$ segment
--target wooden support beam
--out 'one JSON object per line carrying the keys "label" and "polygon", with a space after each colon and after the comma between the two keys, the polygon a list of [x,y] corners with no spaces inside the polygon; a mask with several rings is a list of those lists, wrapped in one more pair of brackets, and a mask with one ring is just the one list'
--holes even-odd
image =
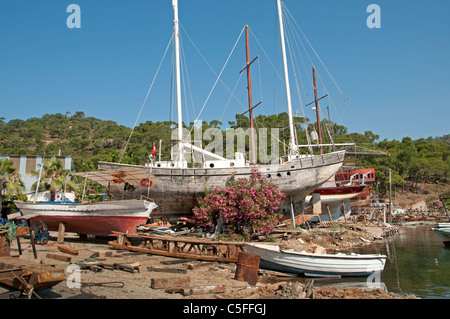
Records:
{"label": "wooden support beam", "polygon": [[60,243],[64,242],[65,230],[65,224],[61,222],[60,221],[58,231],[57,242]]}
{"label": "wooden support beam", "polygon": [[332,217],[329,206],[330,205],[326,204],[327,212],[328,212],[329,220],[332,221]]}

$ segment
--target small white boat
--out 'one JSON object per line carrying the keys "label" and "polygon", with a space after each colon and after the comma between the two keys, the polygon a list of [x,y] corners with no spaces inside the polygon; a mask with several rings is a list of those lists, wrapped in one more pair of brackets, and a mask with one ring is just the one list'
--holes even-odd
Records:
{"label": "small white boat", "polygon": [[435,223],[434,228],[439,229],[441,229],[450,228],[450,222],[437,222],[439,223]]}
{"label": "small white boat", "polygon": [[279,245],[274,245],[250,243],[244,243],[248,253],[260,256],[260,267],[285,272],[301,274],[307,276],[368,276],[377,272],[383,272],[387,257],[388,256],[382,255],[336,254],[319,254],[280,249]]}
{"label": "small white boat", "polygon": [[432,228],[439,237],[445,246],[450,246],[450,228],[440,227],[438,228],[434,227],[436,228]]}

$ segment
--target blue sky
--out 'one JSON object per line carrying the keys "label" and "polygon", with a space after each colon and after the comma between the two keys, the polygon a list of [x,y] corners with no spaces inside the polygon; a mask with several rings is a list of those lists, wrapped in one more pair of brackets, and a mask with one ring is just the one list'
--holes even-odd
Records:
{"label": "blue sky", "polygon": [[[87,115],[132,127],[137,118],[143,102],[172,33],[173,14],[171,0],[47,0],[43,1],[0,0],[0,116],[8,120],[40,117],[45,114],[83,111]],[[303,104],[311,102],[313,92],[307,80],[311,78],[311,66],[315,64],[320,82],[325,84],[326,91],[319,85],[319,96],[329,92],[331,99],[320,100],[322,111],[329,105],[331,120],[348,127],[349,131],[362,133],[368,130],[380,135],[380,139],[402,139],[405,135],[414,139],[448,134],[450,98],[450,27],[448,21],[450,1],[370,0],[285,0],[284,4],[301,28],[338,85],[338,89],[312,51],[300,57],[306,62],[299,65],[303,86],[300,90]],[[287,110],[282,84],[277,74],[282,74],[276,5],[275,0],[179,0],[179,15],[182,27],[183,56],[189,77],[185,82],[188,105],[183,104],[185,122],[193,121],[205,102],[217,78],[199,54],[197,48],[216,72],[220,72],[245,24],[251,28],[250,50],[252,57],[260,56],[252,66],[253,104],[264,101],[255,111],[255,115],[279,113]],[[245,65],[244,36],[242,35],[221,77],[231,91],[236,85],[235,100],[220,81],[217,85],[199,118],[204,121],[221,120],[225,126],[247,107],[246,74],[237,83],[239,72]],[[176,120],[175,112],[171,110],[171,49],[169,49],[138,122]],[[81,29],[71,29],[66,26],[67,6],[74,3],[81,7]],[[378,4],[381,9],[381,29],[368,29],[366,7],[372,3]],[[293,97],[297,95],[296,85],[291,83]],[[294,111],[300,111],[300,102],[294,102]]]}

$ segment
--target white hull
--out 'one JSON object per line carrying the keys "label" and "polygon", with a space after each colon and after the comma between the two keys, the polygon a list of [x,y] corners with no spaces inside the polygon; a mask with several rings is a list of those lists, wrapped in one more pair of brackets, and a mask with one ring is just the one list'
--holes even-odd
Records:
{"label": "white hull", "polygon": [[345,151],[340,151],[332,153],[310,157],[294,159],[283,164],[249,167],[207,168],[163,168],[103,162],[99,162],[99,170],[116,170],[128,168],[134,168],[151,174],[162,183],[153,184],[149,189],[138,185],[132,190],[124,190],[123,185],[111,186],[110,190],[116,199],[139,198],[143,195],[148,195],[158,204],[158,208],[151,214],[155,217],[164,217],[176,215],[191,215],[197,198],[204,195],[205,191],[217,187],[224,186],[227,179],[234,173],[236,178],[250,178],[252,169],[256,169],[271,182],[275,184],[287,197],[287,204],[291,198],[295,205],[300,205],[301,200],[311,192],[319,187],[332,176],[336,173],[343,163]]}
{"label": "white hull", "polygon": [[442,227],[438,228],[433,228],[433,229],[445,246],[450,246],[450,228]]}
{"label": "white hull", "polygon": [[249,243],[245,243],[248,254],[260,255],[260,267],[284,272],[295,273],[310,276],[325,276],[329,275],[352,276],[368,276],[377,272],[383,272],[387,257],[383,255],[372,255],[316,254],[279,249],[279,246]]}
{"label": "white hull", "polygon": [[437,229],[442,229],[449,228],[450,230],[450,222],[437,222],[439,223],[435,223],[434,228]]}

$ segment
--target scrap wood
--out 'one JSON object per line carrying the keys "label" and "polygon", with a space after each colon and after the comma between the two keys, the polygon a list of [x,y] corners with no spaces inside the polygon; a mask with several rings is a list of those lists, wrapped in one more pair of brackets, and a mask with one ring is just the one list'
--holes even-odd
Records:
{"label": "scrap wood", "polygon": [[194,259],[174,259],[176,260],[160,261],[161,264],[168,265],[174,264],[183,263],[194,261],[196,260]]}
{"label": "scrap wood", "polygon": [[259,269],[258,272],[259,274],[264,275],[268,275],[280,277],[293,277],[298,275],[290,273],[285,273],[276,271],[263,269]]}
{"label": "scrap wood", "polygon": [[60,251],[68,254],[77,256],[79,253],[78,251],[67,247],[66,246],[58,245],[57,247]]}
{"label": "scrap wood", "polygon": [[123,257],[123,255],[122,254],[118,254],[114,252],[109,249],[90,249],[88,250],[93,252],[93,254],[89,257],[93,258],[102,256],[103,257]]}
{"label": "scrap wood", "polygon": [[154,289],[162,289],[179,288],[189,286],[190,282],[190,277],[188,276],[179,276],[181,277],[161,278],[151,278],[151,288]]}
{"label": "scrap wood", "polygon": [[177,293],[181,293],[183,288],[179,287],[174,287],[176,288],[171,288],[165,289],[166,294],[167,293],[172,293],[170,294]]}
{"label": "scrap wood", "polygon": [[136,262],[131,264],[114,263],[114,265],[115,269],[129,271],[133,273],[136,269],[138,273],[139,271],[139,269],[140,263]]}
{"label": "scrap wood", "polygon": [[195,269],[201,267],[214,265],[213,264],[212,262],[198,262],[196,263],[190,263],[186,264],[188,269]]}
{"label": "scrap wood", "polygon": [[311,297],[311,296],[313,293],[314,280],[309,280],[307,281],[306,281],[305,285],[306,297],[307,298]]}
{"label": "scrap wood", "polygon": [[77,263],[78,266],[83,269],[89,269],[95,272],[99,272],[102,271],[102,267],[99,262],[95,261],[87,261],[91,258],[88,258],[88,260],[85,260]]}
{"label": "scrap wood", "polygon": [[225,286],[221,285],[208,285],[210,286],[205,286],[191,287],[181,288],[181,294],[182,292],[183,296],[198,295],[211,294],[220,293],[224,293],[225,291]]}
{"label": "scrap wood", "polygon": [[80,267],[85,268],[87,268],[97,272],[101,271],[100,267],[105,269],[114,270],[122,270],[129,271],[133,273],[136,271],[140,273],[139,269],[140,263],[136,262],[136,263],[127,264],[121,263],[106,263],[89,258],[85,260],[77,263]]}

